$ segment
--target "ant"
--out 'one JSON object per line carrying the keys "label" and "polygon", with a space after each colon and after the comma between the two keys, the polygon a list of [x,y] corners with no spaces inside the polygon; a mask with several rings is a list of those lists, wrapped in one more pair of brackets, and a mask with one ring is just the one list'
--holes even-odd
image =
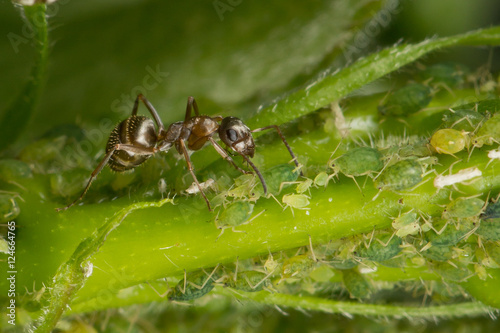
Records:
{"label": "ant", "polygon": [[[210,211],[211,211],[210,203],[197,179],[187,150],[200,150],[208,140],[220,155],[242,173],[252,173],[240,168],[233,160],[229,154],[213,137],[217,132],[222,142],[244,158],[258,176],[263,186],[264,194],[267,195],[267,187],[263,176],[249,158],[254,157],[255,145],[252,133],[274,128],[287,148],[296,166],[299,167],[297,159],[277,125],[272,125],[251,130],[239,119],[235,117],[208,116],[200,115],[195,99],[189,96],[184,121],[175,122],[166,129],[154,107],[143,95],[139,94],[135,101],[131,116],[117,125],[111,133],[106,146],[106,155],[92,173],[88,182],[81,196],[65,207],[55,209],[59,211],[66,210],[75,204],[84,197],[96,177],[107,163],[113,171],[121,172],[135,168],[143,163],[154,154],[160,152],[166,152],[174,145],[179,154],[183,155],[186,161],[188,169],[194,180]],[[146,116],[137,116],[139,101],[143,102],[153,117],[154,121]],[[196,116],[190,115],[193,109]]]}

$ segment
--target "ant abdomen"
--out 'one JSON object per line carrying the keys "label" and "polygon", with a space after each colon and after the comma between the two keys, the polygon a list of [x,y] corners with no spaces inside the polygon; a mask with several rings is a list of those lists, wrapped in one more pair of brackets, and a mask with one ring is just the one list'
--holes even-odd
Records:
{"label": "ant abdomen", "polygon": [[[117,125],[111,133],[106,146],[106,154],[115,149],[117,144],[131,145],[137,147],[150,148],[154,147],[157,141],[156,129],[153,120],[147,117],[133,115]],[[111,156],[108,163],[112,170],[120,172],[135,168],[136,167],[148,159],[152,155],[138,154],[130,151],[122,150],[115,150]]]}

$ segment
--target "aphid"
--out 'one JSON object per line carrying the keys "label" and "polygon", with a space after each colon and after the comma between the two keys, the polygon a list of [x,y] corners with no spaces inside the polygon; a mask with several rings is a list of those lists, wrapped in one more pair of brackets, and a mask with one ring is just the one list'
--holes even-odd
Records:
{"label": "aphid", "polygon": [[[202,187],[195,176],[194,169],[189,156],[188,149],[193,151],[200,150],[209,141],[217,152],[238,170],[243,173],[249,173],[237,166],[226,150],[212,138],[217,134],[223,143],[233,151],[243,157],[259,177],[262,184],[264,193],[267,193],[267,187],[263,176],[249,158],[254,157],[255,145],[252,133],[270,129],[275,129],[291,155],[297,167],[300,167],[296,158],[277,125],[273,125],[251,130],[239,119],[234,117],[224,117],[218,116],[212,117],[200,115],[194,98],[189,96],[184,120],[171,124],[166,130],[157,112],[147,99],[140,93],[135,101],[131,116],[117,125],[110,135],[106,148],[106,155],[92,173],[87,185],[80,197],[67,206],[58,210],[64,210],[72,206],[84,196],[98,173],[108,164],[112,170],[120,172],[132,169],[142,164],[155,153],[168,151],[173,145],[185,158],[188,168],[197,186],[210,211],[210,203],[203,191]],[[143,102],[155,120],[146,117],[137,115],[139,100]],[[190,115],[193,109],[195,116]]]}
{"label": "aphid", "polygon": [[491,145],[494,143],[500,143],[500,112],[495,113],[491,118],[484,122],[477,132],[473,140],[474,146],[478,148],[482,147],[484,145]]}
{"label": "aphid", "polygon": [[357,254],[359,257],[374,261],[381,262],[392,258],[401,252],[400,246],[402,242],[401,238],[397,237],[393,237],[393,235],[383,235],[372,240],[369,245],[364,244],[358,249]]}
{"label": "aphid", "polygon": [[353,179],[358,187],[360,188],[354,177],[359,176],[369,175],[372,173],[378,172],[383,168],[384,164],[382,159],[382,155],[377,149],[369,147],[358,147],[349,150],[344,154],[329,162],[329,166],[333,169],[336,175],[340,172],[346,176]]}
{"label": "aphid", "polygon": [[455,174],[445,175],[446,176],[441,175],[437,175],[434,180],[433,184],[437,189],[441,189],[447,186],[453,185],[467,181],[481,176],[482,172],[476,167],[471,168],[463,169]]}
{"label": "aphid", "polygon": [[299,277],[304,277],[308,275],[311,270],[315,267],[316,263],[313,259],[309,257],[310,256],[305,254],[303,255],[299,255],[286,259],[283,264],[282,269],[282,278]]}
{"label": "aphid", "polygon": [[73,169],[50,175],[50,185],[52,193],[59,196],[66,197],[70,197],[78,194],[81,190],[82,186],[84,186],[88,178],[82,174],[81,169]]}
{"label": "aphid", "polygon": [[363,276],[355,269],[351,269],[347,270],[342,270],[342,277],[344,285],[349,292],[352,298],[364,299],[370,296],[371,292],[371,289],[369,284]]}
{"label": "aphid", "polygon": [[241,225],[249,220],[251,216],[253,211],[254,205],[246,201],[236,201],[223,210],[215,219],[215,225],[218,229],[233,228],[237,226]]}
{"label": "aphid", "polygon": [[185,274],[184,279],[180,281],[173,289],[172,293],[169,295],[168,299],[174,301],[186,301],[196,299],[201,297],[205,295],[211,291],[214,287],[214,281],[217,280],[213,277],[218,267],[218,266],[213,269],[210,275],[203,270]]}
{"label": "aphid", "polygon": [[329,175],[325,172],[319,172],[314,179],[314,185],[317,187],[321,187],[321,186],[325,187],[327,186],[330,179],[335,176],[335,174]]}
{"label": "aphid", "polygon": [[463,239],[469,236],[470,231],[475,227],[471,221],[464,220],[459,223],[455,225],[445,220],[440,220],[432,224],[433,228],[424,234],[425,239],[429,241],[428,245],[423,247],[420,251],[424,251],[428,248],[432,246],[444,246],[448,247],[456,244]]}
{"label": "aphid", "polygon": [[500,266],[500,246],[498,246],[498,244],[493,242],[489,242],[485,244],[485,250],[489,257],[499,266]]}
{"label": "aphid", "polygon": [[282,201],[285,205],[285,208],[290,207],[292,211],[292,215],[293,213],[293,208],[306,210],[310,208],[305,208],[310,204],[309,199],[310,198],[303,194],[286,194],[282,196]]}
{"label": "aphid", "polygon": [[460,265],[452,264],[448,262],[436,262],[431,265],[433,271],[440,275],[443,278],[455,282],[463,282],[469,278],[473,274],[465,267]]}
{"label": "aphid", "polygon": [[[296,169],[296,168],[289,164],[281,164],[272,167],[269,169],[263,172],[263,176],[267,179],[268,192],[274,195],[278,194],[282,188],[296,181],[300,173]],[[255,188],[255,192],[261,194],[266,194],[263,190],[262,184],[258,184]]]}
{"label": "aphid", "polygon": [[443,126],[447,128],[452,128],[459,131],[469,132],[473,132],[485,119],[484,115],[476,111],[469,109],[462,109],[454,110],[450,109],[448,112],[443,115]]}
{"label": "aphid", "polygon": [[447,87],[454,87],[460,85],[464,83],[466,78],[466,74],[470,71],[463,65],[458,63],[450,62],[444,62],[429,66],[419,72],[419,76],[424,80],[430,80],[430,84],[435,85],[444,85]]}
{"label": "aphid", "polygon": [[255,271],[245,271],[243,272],[239,272],[237,277],[235,280],[231,279],[228,282],[229,287],[239,290],[247,292],[255,292],[260,291],[271,284],[268,277],[273,273],[266,274],[261,272]]}
{"label": "aphid", "polygon": [[350,259],[333,258],[327,262],[331,267],[340,270],[348,270],[353,268],[357,266],[358,262],[354,260]]}
{"label": "aphid", "polygon": [[453,248],[450,246],[435,246],[430,243],[426,243],[420,250],[420,254],[424,257],[431,260],[440,261],[446,261],[450,260],[453,256]]}
{"label": "aphid", "polygon": [[7,194],[0,194],[0,224],[3,224],[13,220],[19,215],[20,211],[20,207],[15,199],[15,195]]}
{"label": "aphid", "polygon": [[486,208],[484,212],[480,215],[481,219],[480,225],[475,233],[479,235],[483,238],[487,240],[496,241],[500,240],[500,200],[489,204]]}
{"label": "aphid", "polygon": [[426,107],[430,102],[432,98],[432,92],[430,87],[417,83],[409,84],[389,94],[384,103],[377,108],[382,115],[393,116],[403,116],[412,114]]}
{"label": "aphid", "polygon": [[381,190],[393,190],[397,191],[411,188],[422,181],[422,167],[418,161],[408,159],[406,160],[402,160],[389,167],[379,175],[375,182],[375,187]]}
{"label": "aphid", "polygon": [[461,151],[468,145],[468,136],[463,132],[453,129],[448,128],[444,129],[441,129],[435,132],[432,136],[430,142],[431,146],[440,154],[447,154],[452,155]]}
{"label": "aphid", "polygon": [[199,188],[195,182],[192,183],[191,186],[186,189],[185,192],[189,194],[195,194],[200,192],[200,189],[202,190],[207,190],[209,189],[216,190],[217,188],[214,180],[210,178],[211,179],[207,179],[207,181],[198,184],[200,185],[200,188]]}
{"label": "aphid", "polygon": [[446,207],[444,213],[443,211],[443,216],[450,218],[468,218],[476,216],[480,214],[486,202],[478,198],[467,198],[461,197],[454,200],[449,203]]}
{"label": "aphid", "polygon": [[0,179],[7,182],[12,182],[16,180],[21,179],[32,178],[33,174],[28,164],[22,161],[13,159],[2,159],[0,162]]}
{"label": "aphid", "polygon": [[416,212],[410,211],[400,215],[399,217],[395,218],[392,223],[392,227],[396,230],[396,236],[402,238],[408,235],[413,235],[417,234],[420,230],[419,218]]}
{"label": "aphid", "polygon": [[308,178],[306,178],[306,179],[302,181],[286,182],[281,183],[280,188],[280,193],[284,186],[293,184],[297,184],[296,188],[296,192],[297,194],[301,194],[307,191],[310,193],[310,188],[313,184],[313,180]]}

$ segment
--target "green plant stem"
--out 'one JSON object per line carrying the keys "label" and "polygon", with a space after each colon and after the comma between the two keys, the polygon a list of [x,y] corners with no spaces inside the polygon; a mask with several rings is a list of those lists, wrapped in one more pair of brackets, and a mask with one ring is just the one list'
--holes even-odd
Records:
{"label": "green plant stem", "polygon": [[172,199],[165,199],[160,201],[151,203],[143,202],[133,204],[117,212],[113,217],[109,219],[89,237],[82,241],[68,261],[64,263],[59,267],[49,288],[50,296],[48,299],[48,305],[41,311],[42,315],[37,321],[34,328],[36,332],[51,332],[54,327],[77,291],[81,288],[92,274],[93,269],[93,265],[90,260],[93,255],[97,253],[99,249],[104,243],[110,232],[117,228],[128,215],[135,210],[153,207],[160,207],[168,202],[172,202]]}
{"label": "green plant stem", "polygon": [[355,302],[336,301],[332,300],[315,297],[275,293],[271,293],[264,291],[252,293],[237,291],[219,287],[215,292],[230,297],[235,297],[240,300],[245,301],[254,301],[258,303],[293,308],[301,310],[318,311],[329,313],[339,313],[348,316],[356,315],[373,316],[384,316],[400,318],[421,318],[426,319],[462,317],[463,316],[477,316],[486,315],[496,310],[477,302],[471,302],[448,305],[415,307],[388,305],[366,304]]}
{"label": "green plant stem", "polygon": [[22,135],[24,130],[29,122],[38,102],[43,86],[49,56],[48,29],[46,15],[46,4],[35,4],[35,5],[21,7],[24,13],[25,23],[33,32],[33,43],[35,50],[35,61],[31,73],[30,78],[17,98],[4,112],[3,116],[0,121],[0,147],[4,149],[14,143]]}

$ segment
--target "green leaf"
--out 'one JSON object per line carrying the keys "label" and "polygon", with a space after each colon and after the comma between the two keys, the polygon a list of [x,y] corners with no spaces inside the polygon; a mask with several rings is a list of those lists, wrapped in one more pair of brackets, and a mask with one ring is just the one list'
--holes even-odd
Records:
{"label": "green leaf", "polygon": [[[26,26],[26,31],[32,32],[32,41],[35,51],[35,59],[29,80],[13,103],[4,111],[0,121],[0,147],[4,149],[14,143],[24,132],[37,106],[43,87],[48,60],[49,49],[48,44],[48,29],[46,15],[46,4],[36,4],[32,6],[25,6],[21,9]],[[24,39],[24,38],[11,32],[8,35],[9,39],[16,38]]]}

